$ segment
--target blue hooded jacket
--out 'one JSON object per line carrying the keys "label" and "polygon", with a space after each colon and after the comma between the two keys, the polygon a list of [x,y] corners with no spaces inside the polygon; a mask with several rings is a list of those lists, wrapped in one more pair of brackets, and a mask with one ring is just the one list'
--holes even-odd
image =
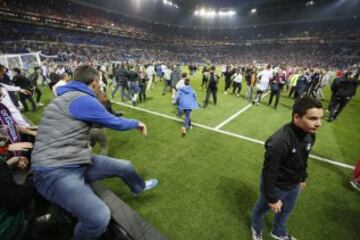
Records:
{"label": "blue hooded jacket", "polygon": [[182,110],[185,109],[195,109],[199,108],[199,106],[197,100],[196,92],[193,90],[191,86],[188,85],[178,90],[176,98],[176,102],[178,103],[178,108]]}
{"label": "blue hooded jacket", "polygon": [[75,81],[72,81],[67,84],[63,86],[58,87],[57,92],[58,96],[70,91],[80,91],[86,93],[87,95],[76,98],[69,106],[69,112],[71,116],[75,119],[90,123],[97,124],[113,129],[122,131],[137,128],[138,126],[138,121],[117,117],[109,113],[103,105],[98,101],[94,92],[84,83]]}

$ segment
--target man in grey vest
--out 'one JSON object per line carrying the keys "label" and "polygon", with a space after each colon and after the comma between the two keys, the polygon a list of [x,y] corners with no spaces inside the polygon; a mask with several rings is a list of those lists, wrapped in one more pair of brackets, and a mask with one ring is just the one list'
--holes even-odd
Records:
{"label": "man in grey vest", "polygon": [[73,239],[98,239],[105,231],[110,219],[110,210],[106,205],[92,190],[88,183],[108,177],[120,177],[135,195],[155,187],[159,183],[155,178],[145,181],[137,174],[129,161],[121,160],[99,155],[92,155],[92,150],[89,144],[89,134],[92,123],[120,131],[138,129],[142,134],[147,135],[147,129],[145,124],[136,120],[132,120],[116,117],[108,112],[96,98],[96,94],[99,90],[99,73],[90,66],[85,65],[77,68],[74,74],[75,80],[64,86],[59,87],[57,91],[59,95],[48,105],[43,114],[32,153],[32,169],[34,173],[34,180],[37,191],[44,197],[74,215],[78,220],[74,233]]}

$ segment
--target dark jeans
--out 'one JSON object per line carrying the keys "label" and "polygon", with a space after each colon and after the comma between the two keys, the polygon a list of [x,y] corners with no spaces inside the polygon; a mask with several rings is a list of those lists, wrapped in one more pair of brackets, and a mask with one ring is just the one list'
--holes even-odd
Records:
{"label": "dark jeans", "polygon": [[233,82],[233,91],[232,92],[234,96],[236,90],[237,90],[237,94],[239,95],[241,91],[242,87],[242,84],[237,82]]}
{"label": "dark jeans", "polygon": [[40,102],[42,94],[41,90],[37,87],[35,87],[36,101],[38,104]]}
{"label": "dark jeans", "polygon": [[204,107],[206,107],[208,105],[209,101],[210,95],[212,95],[215,106],[217,103],[217,88],[207,88],[206,98],[205,100]]}
{"label": "dark jeans", "polygon": [[140,91],[139,98],[140,102],[145,101],[146,99],[146,85],[140,85]]}
{"label": "dark jeans", "polygon": [[185,113],[185,118],[183,126],[186,128],[189,128],[191,126],[191,122],[190,115],[192,110],[190,109],[178,109],[178,115],[180,118],[182,114]]}
{"label": "dark jeans", "polygon": [[92,164],[84,165],[79,167],[67,168],[57,168],[53,170],[37,172],[34,173],[34,181],[37,191],[48,200],[56,204],[70,213],[77,218],[78,222],[74,230],[74,235],[72,239],[77,240],[84,239],[88,240],[97,239],[105,232],[110,219],[110,209],[92,190],[89,183],[106,178],[113,177],[118,177],[122,179],[126,185],[130,188],[133,193],[140,193],[145,187],[145,182],[136,172],[129,161],[116,159],[104,156],[98,155],[92,157]]}
{"label": "dark jeans", "polygon": [[24,111],[28,111],[28,107],[26,102],[27,100],[30,101],[30,102],[32,106],[32,110],[35,111],[37,110],[37,107],[35,102],[32,96],[33,95],[26,95],[22,93],[19,93],[19,98],[24,107]]}
{"label": "dark jeans", "polygon": [[280,90],[276,91],[271,91],[269,101],[269,105],[271,105],[274,95],[276,97],[275,102],[274,108],[275,107],[276,109],[279,101],[280,95]]}
{"label": "dark jeans", "polygon": [[202,88],[204,84],[207,89],[208,85],[208,79],[204,77],[202,79],[201,88]]}
{"label": "dark jeans", "polygon": [[341,112],[350,100],[350,97],[349,99],[345,98],[332,97],[331,100],[331,102],[329,104],[329,119],[335,120],[337,117]]}
{"label": "dark jeans", "polygon": [[293,95],[295,91],[295,87],[293,86],[291,86],[290,89],[288,97],[292,97],[292,95]]}
{"label": "dark jeans", "polygon": [[231,86],[231,82],[232,84],[231,80],[229,81],[225,81],[225,90],[224,88],[225,93]]}
{"label": "dark jeans", "polygon": [[[299,191],[299,185],[298,185],[288,191],[276,188],[278,198],[282,201],[283,205],[280,212],[275,214],[274,223],[272,231],[275,235],[280,236],[286,236],[287,233],[286,226],[287,219],[294,208]],[[262,232],[263,227],[264,223],[264,215],[271,209],[265,196],[263,184],[262,179],[260,182],[260,196],[255,205],[252,214],[252,226],[258,233]]]}

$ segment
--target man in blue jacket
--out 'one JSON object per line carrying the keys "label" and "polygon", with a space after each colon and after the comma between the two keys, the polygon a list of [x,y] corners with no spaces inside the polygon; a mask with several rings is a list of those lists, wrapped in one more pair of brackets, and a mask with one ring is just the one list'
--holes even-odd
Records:
{"label": "man in blue jacket", "polygon": [[184,137],[187,133],[187,129],[189,129],[192,127],[191,122],[190,115],[192,110],[195,109],[199,108],[197,97],[196,93],[190,85],[190,80],[189,78],[185,78],[184,82],[185,86],[179,89],[178,93],[177,91],[176,101],[178,105],[178,116],[181,116],[183,112],[184,114],[185,112],[185,118],[183,126],[180,131]]}
{"label": "man in blue jacket", "polygon": [[37,191],[47,199],[74,215],[78,220],[74,233],[73,239],[98,239],[105,231],[110,219],[110,210],[106,205],[92,190],[88,183],[108,177],[120,177],[135,195],[154,187],[159,183],[155,178],[145,182],[135,171],[129,161],[121,160],[99,155],[92,155],[92,150],[89,144],[89,133],[92,124],[98,124],[113,129],[121,131],[137,129],[146,136],[148,130],[143,122],[116,117],[109,113],[97,99],[95,94],[99,91],[99,73],[90,66],[85,65],[77,68],[74,74],[75,80],[57,89],[58,96],[45,109],[38,131],[32,155],[32,169],[34,173],[34,180]]}

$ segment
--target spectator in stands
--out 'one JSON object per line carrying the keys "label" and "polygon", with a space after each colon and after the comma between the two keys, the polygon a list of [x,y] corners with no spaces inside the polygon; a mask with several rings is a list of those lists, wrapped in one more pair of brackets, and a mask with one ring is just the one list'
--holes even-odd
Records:
{"label": "spectator in stands", "polygon": [[251,229],[253,240],[263,240],[262,232],[263,228],[264,215],[271,209],[275,214],[275,219],[273,228],[271,232],[271,236],[276,239],[283,239],[290,240],[295,238],[288,234],[286,227],[287,219],[294,208],[299,191],[304,189],[307,176],[307,164],[310,151],[315,142],[315,134],[317,130],[321,125],[321,120],[323,116],[322,104],[317,100],[307,97],[296,100],[293,107],[292,122],[285,125],[270,137],[265,144],[265,159],[260,180],[260,196],[253,209]]}
{"label": "spectator in stands", "polygon": [[99,92],[99,75],[97,71],[88,65],[84,65],[77,68],[74,73],[74,81],[58,89],[59,96],[50,103],[43,114],[32,155],[32,169],[34,173],[34,180],[36,188],[40,194],[50,201],[55,203],[75,216],[78,220],[74,233],[73,239],[98,239],[105,231],[110,219],[110,210],[106,205],[90,188],[89,183],[108,177],[120,177],[136,195],[155,186],[159,183],[155,178],[145,182],[135,171],[130,162],[99,155],[92,157],[91,148],[88,144],[89,132],[92,124],[99,124],[116,130],[123,131],[133,129],[137,129],[146,136],[147,130],[145,123],[134,120],[118,118],[108,113],[97,99],[95,94]]}
{"label": "spectator in stands", "polygon": [[176,101],[178,105],[178,115],[180,118],[183,113],[185,114],[185,118],[183,126],[181,130],[182,135],[184,136],[187,134],[187,130],[192,128],[190,116],[192,110],[199,108],[197,97],[196,93],[190,85],[190,80],[189,78],[185,78],[184,82],[185,86],[178,90],[176,98]]}
{"label": "spectator in stands", "polygon": [[27,112],[28,110],[27,101],[31,101],[30,102],[32,106],[32,110],[34,113],[37,109],[36,103],[35,102],[33,98],[33,86],[30,80],[23,74],[22,74],[20,69],[18,68],[14,68],[15,75],[13,80],[16,86],[26,90],[32,94],[25,94],[21,92],[19,92],[19,95],[20,101],[22,104],[24,108],[24,111]]}

